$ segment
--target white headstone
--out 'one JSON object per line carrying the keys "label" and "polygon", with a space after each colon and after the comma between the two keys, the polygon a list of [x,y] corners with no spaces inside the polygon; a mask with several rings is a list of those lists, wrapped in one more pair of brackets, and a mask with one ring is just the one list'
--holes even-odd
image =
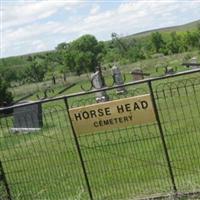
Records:
{"label": "white headstone", "polygon": [[[94,89],[99,89],[103,88],[103,84],[101,76],[100,71],[97,71],[91,75],[92,84]],[[94,93],[96,94],[96,102],[104,102],[108,99],[107,96],[106,92],[105,91],[102,91]]]}
{"label": "white headstone", "polygon": [[[125,84],[124,83],[123,77],[121,72],[119,68],[120,67],[118,67],[114,65],[112,68],[112,71],[114,82],[116,86],[121,85]],[[123,93],[127,92],[126,91],[125,87],[123,86],[118,88],[117,87],[117,92],[118,94]]]}
{"label": "white headstone", "polygon": [[[190,63],[193,64],[197,64],[198,62],[196,57],[192,57],[190,60]],[[197,65],[192,65],[192,67],[191,65],[192,69],[195,69],[200,67]]]}

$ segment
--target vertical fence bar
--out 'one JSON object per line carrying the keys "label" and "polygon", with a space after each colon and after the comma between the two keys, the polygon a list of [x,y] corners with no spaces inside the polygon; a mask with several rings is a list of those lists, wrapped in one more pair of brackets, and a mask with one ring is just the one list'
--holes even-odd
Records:
{"label": "vertical fence bar", "polygon": [[165,139],[163,130],[160,119],[157,106],[156,103],[154,94],[151,81],[148,81],[148,85],[150,92],[152,102],[155,115],[159,130],[163,146],[166,159],[169,172],[174,192],[175,193],[177,192],[177,188],[175,182],[175,180],[171,164],[169,155]]}
{"label": "vertical fence bar", "polygon": [[[8,200],[12,200],[9,186],[5,175],[4,169],[3,168],[1,160],[0,162],[0,180],[1,178],[3,182],[6,190]],[[1,196],[0,198],[1,200]]]}
{"label": "vertical fence bar", "polygon": [[72,130],[73,135],[75,142],[75,143],[79,157],[83,172],[86,183],[86,184],[88,191],[90,199],[91,200],[93,200],[93,196],[91,188],[89,181],[89,180],[86,169],[83,158],[80,147],[77,136],[72,123],[69,111],[69,107],[67,98],[65,96],[64,100],[68,115],[70,123]]}

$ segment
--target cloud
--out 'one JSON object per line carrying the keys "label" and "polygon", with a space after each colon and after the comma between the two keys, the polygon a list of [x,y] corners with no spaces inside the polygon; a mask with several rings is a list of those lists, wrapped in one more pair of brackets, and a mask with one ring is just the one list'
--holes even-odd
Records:
{"label": "cloud", "polygon": [[39,51],[43,51],[47,50],[48,46],[48,44],[41,40],[35,40],[31,43],[30,43],[29,47],[28,52]]}
{"label": "cloud", "polygon": [[[7,52],[12,52],[12,48],[18,47],[22,50],[18,52],[29,53],[28,50],[36,51],[43,50],[46,48],[54,48],[60,40],[64,38],[64,41],[75,39],[83,34],[94,34],[98,39],[102,40],[109,39],[112,32],[125,35],[126,34],[131,34],[151,29],[182,24],[200,18],[200,1],[176,1],[172,0],[162,1],[145,1],[137,0],[118,4],[117,6],[108,6],[108,9],[104,10],[102,4],[97,3],[92,5],[88,4],[82,4],[81,10],[79,1],[47,1],[39,1],[31,3],[22,3],[9,7],[10,6],[4,7],[3,12],[4,29],[3,30],[3,47],[5,47]],[[53,16],[57,16],[61,10],[65,10],[65,17],[61,19],[57,18],[58,17],[50,18]],[[27,44],[29,48],[25,48]],[[29,46],[33,45],[32,48]]]}
{"label": "cloud", "polygon": [[[132,1],[128,3],[122,3],[114,10],[109,10],[105,12],[99,12],[95,14],[85,17],[82,21],[78,26],[72,26],[71,29],[72,31],[75,30],[81,33],[85,33],[87,29],[87,31],[93,34],[105,33],[106,32],[110,34],[112,32],[124,33],[126,32],[130,34],[150,29],[158,28],[173,25],[177,25],[177,22],[181,23],[181,20],[184,19],[183,23],[187,22],[186,19],[191,20],[188,16],[189,15],[200,19],[200,2],[182,1],[176,1],[170,0],[172,1]],[[180,16],[181,12],[185,15]],[[192,14],[196,12],[196,16]],[[174,21],[170,20],[174,18]]]}
{"label": "cloud", "polygon": [[[70,12],[77,7],[78,7],[85,1],[80,1],[76,0],[72,1],[56,1],[52,0],[38,1],[17,1],[10,5],[9,1],[3,4],[3,6],[0,11],[1,17],[1,25],[0,29],[1,37],[1,55],[11,55],[7,52],[13,52],[13,49],[17,49],[24,53],[31,49],[25,47],[25,43],[28,47],[34,41],[40,41],[45,39],[55,34],[59,34],[59,31],[63,29],[63,25],[58,21],[51,21],[52,16],[58,14],[61,10],[65,10],[66,12]],[[40,48],[44,49],[45,45],[34,45],[32,51],[34,48],[36,52]]]}
{"label": "cloud", "polygon": [[[45,40],[52,37],[53,34],[57,34],[58,35],[60,31],[63,27],[63,25],[57,22],[51,22],[51,21],[44,24],[37,24],[37,23],[30,25],[22,27],[17,28],[17,29],[7,29],[3,35],[3,46],[6,46],[6,49],[8,49],[14,46],[20,46],[24,45],[24,43],[28,44],[29,43],[33,45],[36,50],[38,50],[34,44],[35,41],[38,45],[38,41]],[[41,49],[44,50],[44,48]]]}
{"label": "cloud", "polygon": [[31,23],[51,16],[57,12],[61,9],[71,10],[72,9],[80,4],[80,1],[75,0],[73,1],[56,1],[47,0],[43,1],[35,1],[27,2],[29,1],[16,3],[13,6],[4,4],[3,7],[3,11],[2,15],[3,19],[2,19],[4,28],[10,28],[14,26],[19,26],[25,24]]}
{"label": "cloud", "polygon": [[89,15],[92,15],[97,14],[100,9],[100,5],[96,4],[94,5],[93,5],[89,13],[91,14]]}
{"label": "cloud", "polygon": [[42,24],[37,24],[37,23],[30,25],[22,27],[20,27],[14,30],[15,29],[9,29],[6,33],[6,38],[7,36],[10,41],[11,39],[11,42],[25,39],[32,38],[36,36],[40,36],[52,34],[59,33],[60,29],[62,26],[61,24],[57,22],[53,22],[49,21],[49,22]]}

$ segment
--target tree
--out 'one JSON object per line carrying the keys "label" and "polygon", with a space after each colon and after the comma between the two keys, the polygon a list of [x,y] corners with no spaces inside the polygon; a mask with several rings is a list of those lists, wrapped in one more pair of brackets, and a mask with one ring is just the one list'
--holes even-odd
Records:
{"label": "tree", "polygon": [[5,80],[9,82],[13,81],[17,81],[18,80],[17,73],[17,69],[15,68],[8,68],[10,67],[6,68],[2,70],[1,69],[1,73]]}
{"label": "tree", "polygon": [[160,53],[160,50],[164,47],[165,43],[163,39],[162,34],[158,32],[155,32],[151,34],[151,40],[152,44],[154,47],[156,51],[156,53]]}
{"label": "tree", "polygon": [[198,23],[197,26],[197,31],[198,39],[198,43],[197,46],[198,44],[198,49],[200,49],[200,23]]}
{"label": "tree", "polygon": [[83,35],[83,36],[72,42],[67,44],[68,43],[61,43],[57,49],[57,58],[59,58],[61,64],[65,66],[66,70],[67,71],[71,71],[75,72],[79,75],[84,72],[93,71],[94,71],[96,67],[102,59],[104,53],[104,45],[102,42],[98,42],[94,36],[92,35]]}
{"label": "tree", "polygon": [[100,55],[103,51],[104,45],[103,47],[102,43],[99,43],[93,35],[85,35],[72,42],[72,49],[78,53],[75,55],[75,68],[80,70],[80,72],[94,71],[96,67],[100,62],[101,61],[101,57]]}
{"label": "tree", "polygon": [[118,33],[112,33],[111,35],[112,41],[115,47],[116,46],[118,49],[119,47],[120,53],[125,54],[128,50],[128,48],[124,41],[116,34]]}
{"label": "tree", "polygon": [[185,34],[187,44],[190,48],[191,49],[195,48],[195,47],[199,48],[199,40],[200,34],[198,33],[198,29],[197,31],[192,31],[194,32],[187,31],[186,36]]}
{"label": "tree", "polygon": [[76,68],[76,72],[79,76],[81,73],[81,72],[94,71],[94,67],[98,66],[97,65],[93,59],[94,58],[94,54],[92,52],[88,51],[84,52],[79,52],[75,58]]}
{"label": "tree", "polygon": [[27,81],[32,82],[40,82],[44,80],[45,75],[47,72],[47,63],[42,58],[34,57],[33,58],[30,65],[26,70],[25,72],[27,79]]}
{"label": "tree", "polygon": [[171,38],[170,39],[169,43],[167,45],[168,49],[170,50],[172,54],[179,53],[179,52],[181,48],[181,38],[175,33],[177,32],[172,32],[170,35]]}
{"label": "tree", "polygon": [[128,56],[130,61],[135,62],[142,59],[145,59],[144,51],[142,45],[139,41],[135,41],[135,42],[134,46],[130,48],[128,52]]}
{"label": "tree", "polygon": [[5,106],[7,106],[12,103],[13,99],[12,93],[8,91],[8,89],[10,85],[8,82],[3,79],[4,78],[0,76],[0,95],[1,93],[0,98],[0,107]]}
{"label": "tree", "polygon": [[64,42],[59,44],[58,44],[56,48],[56,50],[60,51],[65,50],[69,47],[69,43]]}

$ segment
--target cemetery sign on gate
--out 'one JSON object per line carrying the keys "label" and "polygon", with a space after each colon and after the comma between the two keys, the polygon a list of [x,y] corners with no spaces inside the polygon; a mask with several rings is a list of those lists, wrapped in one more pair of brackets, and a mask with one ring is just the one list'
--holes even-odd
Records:
{"label": "cemetery sign on gate", "polygon": [[147,94],[139,96],[126,98],[100,103],[98,103],[86,106],[74,108],[69,109],[69,111],[73,126],[75,130],[76,134],[80,135],[95,132],[110,130],[117,128],[127,127],[132,125],[136,125],[155,122],[156,120],[150,95]]}

